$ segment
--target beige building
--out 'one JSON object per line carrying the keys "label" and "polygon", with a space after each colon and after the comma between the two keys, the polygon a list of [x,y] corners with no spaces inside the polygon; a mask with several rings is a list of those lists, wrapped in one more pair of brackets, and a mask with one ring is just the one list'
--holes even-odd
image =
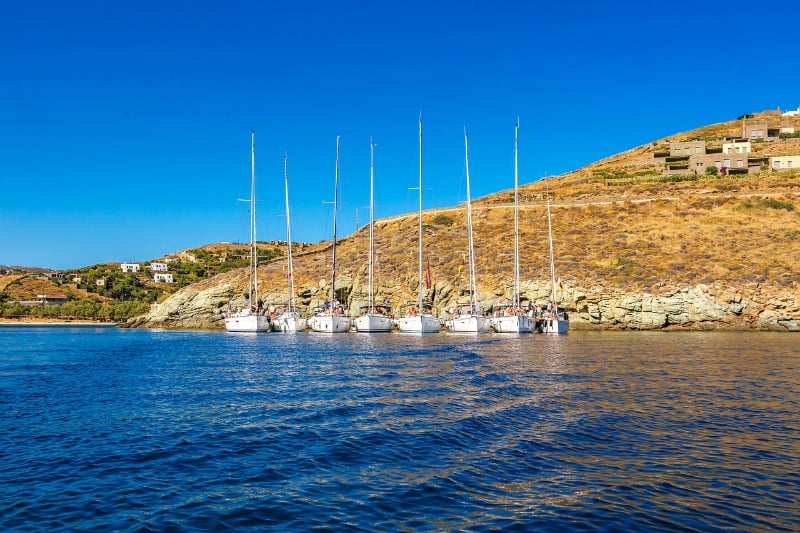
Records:
{"label": "beige building", "polygon": [[688,171],[698,174],[705,174],[707,166],[715,166],[720,172],[723,167],[726,169],[744,169],[745,172],[749,168],[747,155],[743,153],[725,153],[721,154],[706,154],[689,157],[689,166]]}
{"label": "beige building", "polygon": [[674,142],[670,143],[670,156],[673,157],[686,156],[704,154],[706,153],[706,141],[689,141],[687,142]]}
{"label": "beige building", "polygon": [[773,170],[785,170],[795,168],[800,168],[800,155],[791,155],[789,156],[776,156],[770,158],[770,168]]}

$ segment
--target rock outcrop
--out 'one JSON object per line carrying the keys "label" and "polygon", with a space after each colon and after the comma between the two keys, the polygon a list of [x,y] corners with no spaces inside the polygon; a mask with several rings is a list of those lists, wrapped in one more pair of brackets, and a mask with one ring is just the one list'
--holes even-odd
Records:
{"label": "rock outcrop", "polygon": [[[556,292],[559,305],[569,313],[572,329],[652,330],[656,329],[800,331],[800,296],[797,292],[769,293],[757,284],[736,289],[720,286],[699,284],[691,287],[664,288],[657,294],[633,292],[599,286],[584,287],[566,286]],[[220,275],[210,280],[183,288],[165,301],[157,305],[145,316],[131,320],[126,326],[136,327],[223,329],[225,312],[230,307],[236,310],[245,304],[246,281],[241,270]],[[337,294],[345,295],[351,314],[356,316],[363,301],[363,276],[343,276],[337,280]],[[463,297],[451,282],[438,282],[425,292],[425,298],[432,300],[440,315],[444,317],[444,311]],[[322,279],[317,284],[300,286],[298,300],[300,308],[306,311],[324,302],[329,297],[329,280]],[[406,280],[391,286],[380,286],[375,298],[382,303],[388,299],[398,310],[398,304],[414,299],[414,284]],[[545,304],[552,297],[549,281],[526,281],[521,284],[522,303]],[[510,291],[478,286],[479,298],[487,312],[491,312],[492,305],[509,301]],[[279,304],[286,301],[286,292],[278,287],[264,286],[264,302]]]}

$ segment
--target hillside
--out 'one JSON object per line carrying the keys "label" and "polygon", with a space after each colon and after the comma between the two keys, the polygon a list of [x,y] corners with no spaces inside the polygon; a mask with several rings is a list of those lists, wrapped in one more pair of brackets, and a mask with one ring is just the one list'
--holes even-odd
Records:
{"label": "hillside", "polygon": [[[710,147],[740,135],[747,122],[800,129],[800,119],[769,111],[656,140],[568,173],[520,187],[521,278],[524,299],[540,304],[547,300],[551,291],[546,222],[546,198],[550,197],[554,231],[557,275],[565,286],[557,297],[573,314],[573,324],[579,327],[648,328],[676,327],[796,330],[800,314],[798,289],[800,230],[800,172],[795,169],[776,173],[762,167],[752,174],[712,176],[691,174],[669,175],[656,156],[673,142],[703,139]],[[474,229],[479,293],[485,307],[510,298],[512,282],[512,217],[513,191],[505,190],[474,201]],[[458,299],[465,282],[462,264],[466,246],[464,207],[425,211],[424,218],[424,257],[430,261],[434,284],[426,294],[442,310]],[[175,327],[221,327],[222,310],[229,298],[241,305],[246,287],[244,272],[238,270],[181,290],[136,324]],[[376,221],[377,297],[397,304],[415,298],[417,215],[413,213]],[[339,298],[356,310],[365,294],[368,240],[366,227],[339,241],[337,286]],[[321,304],[329,291],[329,242],[296,254],[294,277],[303,306]],[[261,266],[262,289],[266,290],[265,301],[286,301],[285,262],[279,258]],[[800,154],[800,138],[788,138],[751,143],[754,157]]]}

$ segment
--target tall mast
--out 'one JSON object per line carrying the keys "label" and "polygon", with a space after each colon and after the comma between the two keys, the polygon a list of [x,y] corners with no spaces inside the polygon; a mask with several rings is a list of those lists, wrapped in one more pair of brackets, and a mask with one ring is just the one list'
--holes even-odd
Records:
{"label": "tall mast", "polygon": [[288,157],[285,152],[284,159],[284,170],[285,192],[286,225],[287,237],[287,275],[289,282],[289,293],[288,297],[289,309],[290,313],[294,311],[294,281],[293,272],[292,249],[292,243],[290,217],[288,183]]}
{"label": "tall mast", "polygon": [[369,292],[368,300],[369,312],[374,312],[373,280],[374,268],[374,247],[373,243],[374,233],[374,150],[375,144],[370,136],[370,215],[369,238],[370,239],[368,264],[369,274],[368,288]]}
{"label": "tall mast", "polygon": [[250,283],[249,291],[250,305],[252,307],[258,300],[257,263],[256,216],[255,178],[254,159],[254,131],[251,131],[251,180],[250,203]]}
{"label": "tall mast", "polygon": [[422,313],[422,289],[423,285],[422,274],[422,132],[421,113],[420,111],[419,120],[419,173],[418,196],[419,200],[418,217],[418,297],[417,308],[420,313]]}
{"label": "tall mast", "polygon": [[474,253],[473,248],[472,219],[469,170],[468,147],[466,128],[464,128],[465,151],[466,184],[467,206],[467,227],[468,235],[469,271],[470,280],[469,284],[470,296],[470,313],[476,313],[476,295]]}
{"label": "tall mast", "polygon": [[552,296],[552,303],[556,304],[556,292],[555,279],[554,258],[552,232],[550,209],[549,184],[549,178],[546,178],[546,182],[547,208],[548,232],[549,242],[550,264],[551,270]]}
{"label": "tall mast", "polygon": [[332,315],[334,310],[335,294],[336,257],[337,225],[337,208],[338,192],[339,170],[339,158],[340,136],[338,133],[336,139],[336,156],[335,179],[334,193],[333,210],[333,234],[332,257],[331,291],[331,313]]}
{"label": "tall mast", "polygon": [[519,234],[518,211],[518,143],[519,117],[517,117],[517,122],[515,126],[514,161],[514,299],[513,304],[515,308],[520,308],[520,291],[519,260]]}

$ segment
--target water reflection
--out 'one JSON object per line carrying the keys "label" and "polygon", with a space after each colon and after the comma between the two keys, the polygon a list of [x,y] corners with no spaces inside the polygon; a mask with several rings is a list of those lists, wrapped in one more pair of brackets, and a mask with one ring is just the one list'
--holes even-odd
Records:
{"label": "water reflection", "polygon": [[9,459],[0,473],[0,487],[14,486],[20,498],[0,497],[0,528],[34,524],[37,529],[59,529],[85,519],[101,529],[190,529],[212,524],[240,527],[278,526],[289,529],[433,529],[790,530],[796,527],[798,490],[800,361],[793,336],[769,334],[573,332],[566,336],[251,335],[145,331],[92,334],[12,337],[0,331],[0,404],[9,414],[0,443],[0,454]]}

